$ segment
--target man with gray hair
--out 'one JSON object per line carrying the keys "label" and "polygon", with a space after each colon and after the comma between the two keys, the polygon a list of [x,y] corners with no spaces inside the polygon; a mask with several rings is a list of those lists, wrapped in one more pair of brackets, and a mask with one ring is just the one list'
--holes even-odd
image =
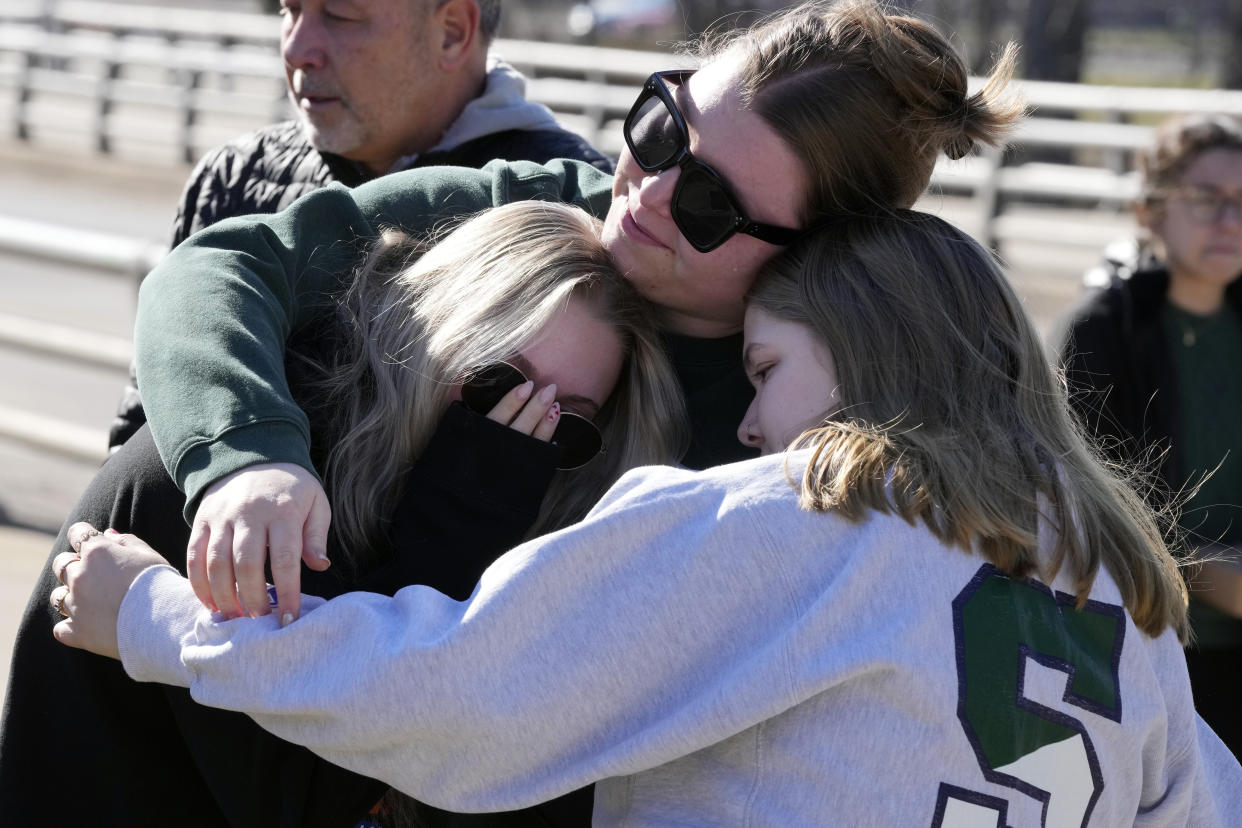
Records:
{"label": "man with gray hair", "polygon": [[[544,162],[554,158],[574,158],[611,172],[613,162],[576,134],[559,125],[548,108],[525,99],[525,77],[487,51],[500,23],[501,0],[282,0],[281,50],[289,94],[298,118],[256,130],[207,153],[190,176],[178,208],[172,239],[174,247],[193,232],[232,216],[277,212],[305,194],[335,181],[350,187],[389,173],[420,166],[481,166],[494,159]],[[119,447],[146,421],[132,372],[109,435],[109,448]]]}

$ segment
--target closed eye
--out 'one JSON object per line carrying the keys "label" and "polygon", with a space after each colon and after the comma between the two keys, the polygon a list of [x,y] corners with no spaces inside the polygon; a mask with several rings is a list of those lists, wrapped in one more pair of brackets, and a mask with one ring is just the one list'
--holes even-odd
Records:
{"label": "closed eye", "polygon": [[326,19],[333,22],[361,22],[362,17],[355,3],[343,2],[341,3],[335,3],[324,8],[323,14]]}
{"label": "closed eye", "polygon": [[751,369],[749,376],[751,384],[757,386],[766,380],[775,364],[772,363],[766,363]]}

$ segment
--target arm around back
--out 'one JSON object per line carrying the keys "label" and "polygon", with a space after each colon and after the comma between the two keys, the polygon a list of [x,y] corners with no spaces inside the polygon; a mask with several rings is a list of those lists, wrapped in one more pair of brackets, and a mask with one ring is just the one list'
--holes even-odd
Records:
{"label": "arm around back", "polygon": [[[819,640],[824,631],[807,622],[806,604],[838,564],[833,556],[810,555],[819,575],[793,580],[766,524],[786,517],[832,531],[833,521],[800,514],[779,457],[707,481],[681,469],[648,469],[628,474],[583,523],[517,548],[488,569],[470,601],[462,604],[421,586],[402,590],[393,600],[357,592],[313,608],[283,631],[266,621],[158,628],[167,609],[185,604],[184,583],[153,570],[129,592],[117,629],[126,666],[136,678],[186,684],[201,703],[245,710],[268,729],[437,806],[458,810],[494,810],[527,806],[599,779],[658,765],[724,739],[795,702],[789,650],[803,634]],[[732,659],[732,670],[717,669],[721,659]]]}

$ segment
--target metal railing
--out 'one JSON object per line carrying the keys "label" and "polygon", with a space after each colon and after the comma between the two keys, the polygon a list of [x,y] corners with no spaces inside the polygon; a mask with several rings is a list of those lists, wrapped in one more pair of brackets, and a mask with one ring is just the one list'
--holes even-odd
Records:
{"label": "metal railing", "polygon": [[[0,17],[0,100],[9,99],[11,132],[18,140],[33,141],[78,131],[95,152],[122,153],[129,144],[151,155],[163,147],[166,160],[190,164],[207,150],[233,135],[289,115],[278,51],[279,19],[268,15],[162,8],[158,15],[143,7],[79,0],[10,0]],[[1135,194],[1134,152],[1151,141],[1151,120],[1173,112],[1212,111],[1242,115],[1242,92],[1115,87],[1041,82],[1019,82],[1033,114],[1012,139],[1016,150],[1056,148],[1073,154],[1067,163],[1024,164],[1016,153],[984,152],[962,161],[939,165],[934,186],[975,196],[982,237],[996,245],[1015,229],[1001,221],[1007,202],[1053,199],[1118,208]],[[681,60],[667,53],[505,40],[498,40],[493,49],[529,77],[528,97],[547,104],[562,120],[605,152],[617,154],[622,149],[619,126],[646,74]],[[77,103],[81,110],[72,124],[38,102]]]}
{"label": "metal railing", "polygon": [[[8,0],[0,6],[0,115],[13,139],[34,144],[78,137],[87,151],[115,155],[140,154],[147,163],[186,165],[229,137],[290,115],[277,49],[279,21],[271,16],[186,9],[151,8],[80,0]],[[1070,152],[1068,163],[1023,162],[1018,153],[987,150],[959,161],[940,161],[932,181],[934,190],[971,196],[977,234],[991,245],[1035,237],[1067,244],[1098,244],[1098,237],[1073,225],[1013,219],[1007,207],[1022,202],[1048,202],[1120,210],[1137,192],[1134,153],[1152,140],[1152,119],[1175,112],[1210,111],[1242,115],[1242,92],[1088,86],[1072,84],[1021,82],[1032,115],[1012,138],[1017,149],[1054,148]],[[493,49],[528,77],[528,96],[549,106],[565,124],[614,156],[622,149],[620,124],[645,76],[680,61],[671,54],[506,40],[498,40]],[[71,247],[65,230],[0,217],[0,249],[140,278],[162,254],[159,244],[73,230]],[[83,334],[0,314],[0,343],[91,364],[128,365],[129,343],[105,339],[84,341]],[[46,445],[35,424],[0,409],[0,436]],[[101,454],[78,436],[61,441],[61,452],[94,460]]]}
{"label": "metal railing", "polygon": [[[146,241],[83,230],[70,231],[61,226],[0,216],[0,251],[65,264],[132,281],[135,285],[163,256],[166,248]],[[133,357],[130,339],[89,331],[78,325],[70,326],[38,320],[0,311],[0,347],[65,360],[75,364],[127,371]],[[0,404],[0,438],[45,452],[96,465],[106,458],[106,436],[102,429],[94,429]]]}

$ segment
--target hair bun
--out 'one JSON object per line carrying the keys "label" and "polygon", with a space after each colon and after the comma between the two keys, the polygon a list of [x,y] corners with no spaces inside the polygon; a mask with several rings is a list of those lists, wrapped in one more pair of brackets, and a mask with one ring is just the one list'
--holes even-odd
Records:
{"label": "hair bun", "polygon": [[976,141],[964,133],[958,134],[958,136],[947,141],[943,149],[944,154],[951,160],[958,160],[968,155],[974,149]]}

